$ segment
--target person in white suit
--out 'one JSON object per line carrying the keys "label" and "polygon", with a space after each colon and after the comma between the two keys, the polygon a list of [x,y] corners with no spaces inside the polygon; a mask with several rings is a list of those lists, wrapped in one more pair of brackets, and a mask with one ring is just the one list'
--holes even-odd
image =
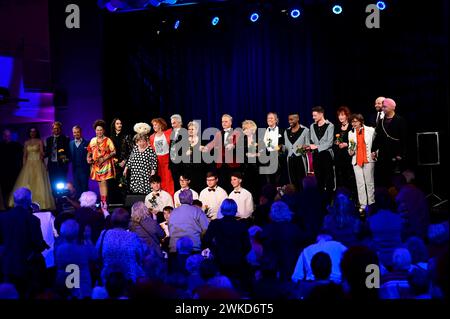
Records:
{"label": "person in white suit", "polygon": [[364,125],[364,117],[360,114],[353,114],[350,119],[353,129],[349,133],[349,153],[352,158],[352,163],[354,170],[356,180],[360,209],[364,210],[367,206],[372,204],[375,202],[374,197],[374,173],[375,161],[371,155],[372,142],[373,142],[375,135],[375,129],[369,126]]}

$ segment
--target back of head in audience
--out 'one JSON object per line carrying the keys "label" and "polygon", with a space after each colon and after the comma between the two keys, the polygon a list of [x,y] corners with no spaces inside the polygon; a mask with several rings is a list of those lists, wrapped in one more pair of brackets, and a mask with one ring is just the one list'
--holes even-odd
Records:
{"label": "back of head in audience", "polygon": [[31,207],[32,201],[32,195],[31,191],[27,188],[26,187],[22,187],[17,189],[14,193],[13,198],[14,196],[14,206],[19,206],[27,209]]}
{"label": "back of head in audience", "polygon": [[394,250],[393,255],[393,264],[392,266],[395,271],[407,271],[410,269],[411,265],[411,255],[407,248],[398,248]]}
{"label": "back of head in audience", "polygon": [[115,299],[123,297],[125,297],[127,292],[128,282],[125,276],[122,272],[112,272],[107,275],[105,287],[108,293],[109,298],[111,299]]}
{"label": "back of head in audience", "polygon": [[82,193],[79,200],[80,200],[80,206],[94,209],[96,205],[97,199],[97,194],[91,191],[87,191]]}
{"label": "back of head in audience", "polygon": [[238,208],[236,202],[232,199],[224,199],[220,207],[220,211],[223,216],[235,216]]}
{"label": "back of head in audience", "polygon": [[203,204],[200,200],[196,199],[192,201],[192,205],[194,206],[198,206],[196,207],[202,208]]}
{"label": "back of head in audience", "polygon": [[189,272],[191,274],[198,272],[199,272],[201,264],[204,259],[204,257],[200,254],[196,254],[191,256],[190,256],[187,258],[185,267],[188,273]]}
{"label": "back of head in audience", "polygon": [[429,243],[435,245],[441,245],[449,242],[449,232],[448,223],[440,223],[438,224],[433,224],[429,225],[428,230],[428,235]]}
{"label": "back of head in audience", "polygon": [[133,204],[131,208],[131,221],[137,223],[138,223],[142,222],[145,218],[149,216],[148,212],[148,208],[146,207],[144,202],[140,201],[138,201]]}
{"label": "back of head in audience", "polygon": [[188,189],[184,190],[182,190],[179,194],[179,199],[181,204],[184,204],[191,205],[193,201],[193,198],[192,191]]}
{"label": "back of head in audience", "polygon": [[323,252],[319,252],[315,254],[311,260],[311,268],[315,279],[318,280],[328,280],[332,270],[332,262],[330,257],[328,253]]}
{"label": "back of head in audience", "polygon": [[417,237],[409,237],[406,242],[407,248],[411,255],[411,263],[414,264],[423,263],[427,263],[429,259],[428,254],[428,250],[424,242],[421,238]]}
{"label": "back of head in audience", "polygon": [[71,242],[75,241],[78,237],[79,233],[79,226],[78,222],[74,219],[68,219],[62,223],[60,230],[60,234],[61,238],[65,239],[66,241]]}
{"label": "back of head in audience", "polygon": [[281,201],[277,201],[272,204],[270,212],[270,217],[273,222],[290,222],[292,218],[292,213],[287,204]]}
{"label": "back of head in audience", "polygon": [[129,225],[130,217],[130,213],[129,215],[128,211],[123,208],[116,208],[113,212],[111,218],[111,223],[112,227],[119,228],[127,229]]}

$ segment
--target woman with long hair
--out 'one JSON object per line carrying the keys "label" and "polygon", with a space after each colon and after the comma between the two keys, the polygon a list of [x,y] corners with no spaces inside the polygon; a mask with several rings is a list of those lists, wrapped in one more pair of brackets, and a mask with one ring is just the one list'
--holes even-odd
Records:
{"label": "woman with long hair", "polygon": [[115,177],[114,157],[116,153],[116,151],[112,140],[105,136],[106,123],[102,120],[96,120],[93,126],[96,133],[96,137],[92,138],[87,149],[88,153],[87,158],[88,163],[91,164],[91,179],[98,182],[101,198],[101,205],[103,209],[107,209],[107,202],[108,188],[107,181]]}

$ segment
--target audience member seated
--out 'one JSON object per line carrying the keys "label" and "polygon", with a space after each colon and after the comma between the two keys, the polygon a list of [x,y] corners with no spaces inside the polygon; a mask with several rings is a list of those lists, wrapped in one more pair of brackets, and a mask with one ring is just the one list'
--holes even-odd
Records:
{"label": "audience member seated", "polygon": [[169,255],[169,274],[181,274],[187,276],[188,274],[185,267],[187,258],[193,254],[194,250],[194,246],[193,242],[191,238],[187,236],[183,236],[178,239],[176,243],[176,252]]}
{"label": "audience member seated", "polygon": [[447,220],[446,222],[437,224],[433,224],[429,225],[428,230],[428,246],[429,254],[430,258],[437,257],[449,251],[449,223]]}
{"label": "audience member seated", "polygon": [[355,205],[346,194],[338,193],[335,197],[333,203],[329,208],[329,214],[325,216],[323,228],[327,230],[335,240],[340,242],[348,247],[358,244],[359,239],[358,237],[361,231],[361,223],[356,214]]}
{"label": "audience member seated", "polygon": [[297,258],[304,246],[304,237],[303,233],[297,225],[291,223],[293,213],[290,210],[287,204],[281,201],[279,201],[272,204],[270,215],[271,222],[263,227],[261,238],[263,246],[263,261],[269,261],[274,264],[278,273],[278,278],[282,281],[289,281],[295,268]]}
{"label": "audience member seated", "polygon": [[257,271],[261,264],[263,256],[263,248],[261,236],[262,232],[262,228],[256,225],[249,227],[248,231],[251,245],[251,251],[247,255],[247,260],[248,264],[252,267],[253,271]]}
{"label": "audience member seated", "polygon": [[143,202],[137,202],[132,205],[131,211],[131,215],[130,230],[138,235],[138,236],[146,246],[148,250],[155,253],[162,258],[163,258],[160,244],[161,240],[166,236],[163,230],[160,226],[150,215],[147,208]]}
{"label": "audience member seated", "polygon": [[422,239],[418,237],[411,237],[407,239],[406,244],[407,248],[411,255],[411,260],[412,268],[418,268],[422,269],[426,271],[428,268],[428,261],[429,259],[427,247]]}
{"label": "audience member seated", "polygon": [[402,231],[402,219],[399,214],[395,213],[393,209],[393,203],[386,189],[376,189],[375,194],[375,214],[374,214],[368,218],[368,225],[371,235],[373,248],[378,254],[380,262],[384,267],[389,268],[392,264],[392,254],[394,250],[402,245],[401,235]]}
{"label": "audience member seated", "polygon": [[342,284],[347,299],[357,301],[379,300],[378,292],[380,290],[373,287],[369,289],[367,282],[369,274],[366,270],[368,265],[379,265],[378,255],[371,249],[365,246],[352,246],[344,254],[341,261],[340,268],[342,272]]}
{"label": "audience member seated", "polygon": [[[92,284],[89,264],[97,259],[95,248],[90,238],[89,227],[85,227],[85,243],[81,245],[78,241],[79,231],[79,226],[76,220],[70,218],[61,225],[59,244],[55,248],[56,280],[56,289],[62,296],[79,299],[90,298],[92,293]],[[69,274],[66,268],[69,265],[78,265],[80,277],[79,280],[80,286],[75,288],[67,289],[66,284],[66,280]]]}
{"label": "audience member seated", "polygon": [[253,211],[254,223],[255,225],[262,226],[269,223],[270,219],[269,215],[271,206],[274,201],[276,194],[277,196],[277,191],[276,186],[271,184],[267,184],[262,188],[261,195],[259,199],[259,205],[257,205],[254,212]]}
{"label": "audience member seated", "polygon": [[393,253],[392,271],[381,276],[380,298],[385,299],[402,299],[411,298],[411,295],[408,280],[409,275],[409,271],[411,267],[411,256],[409,252],[406,248],[396,248]]}
{"label": "audience member seated", "polygon": [[107,277],[105,286],[109,299],[128,299],[128,294],[132,284],[126,277],[122,272],[111,272]]}
{"label": "audience member seated", "polygon": [[245,224],[235,219],[238,208],[236,202],[232,199],[225,199],[220,206],[220,211],[224,218],[212,220],[203,239],[203,247],[209,248],[217,265],[218,265],[221,273],[232,279],[236,288],[241,288],[240,285],[247,286],[245,283],[249,277],[249,268],[246,257],[251,249],[251,245],[248,232]]}
{"label": "audience member seated", "polygon": [[428,271],[420,268],[412,268],[409,274],[408,279],[408,283],[410,288],[411,298],[418,299],[431,299],[430,289],[431,285],[430,277]]}
{"label": "audience member seated", "polygon": [[205,284],[206,283],[202,278],[200,274],[200,268],[201,264],[204,259],[204,257],[200,254],[196,254],[189,256],[186,261],[186,270],[188,274],[187,283],[188,294],[192,297],[194,296],[193,292],[199,287]]}
{"label": "audience member seated", "polygon": [[292,280],[295,282],[302,280],[315,280],[315,278],[312,271],[311,264],[312,257],[319,252],[325,252],[330,256],[332,263],[332,269],[330,279],[334,282],[339,283],[341,280],[341,270],[339,266],[341,262],[342,255],[348,249],[341,243],[333,240],[331,236],[325,232],[322,231],[317,237],[317,242],[305,248],[302,252],[299,257],[292,276]]}
{"label": "audience member seated", "polygon": [[97,252],[103,263],[102,276],[103,283],[110,273],[118,271],[124,274],[125,278],[135,282],[137,278],[143,276],[142,263],[144,255],[144,246],[142,242],[136,234],[128,231],[130,216],[128,212],[122,208],[116,208],[111,217],[111,229],[104,230],[101,234],[96,245]]}

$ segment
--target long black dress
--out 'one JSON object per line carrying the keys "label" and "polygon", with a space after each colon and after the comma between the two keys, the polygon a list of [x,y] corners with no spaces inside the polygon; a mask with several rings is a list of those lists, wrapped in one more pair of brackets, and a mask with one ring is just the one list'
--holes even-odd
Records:
{"label": "long black dress", "polygon": [[124,168],[120,167],[120,163],[124,160],[127,161],[133,148],[133,144],[130,136],[122,132],[118,133],[113,132],[110,137],[114,145],[116,150],[115,160],[115,164],[116,178],[109,180],[109,194],[110,202],[119,203],[124,202],[127,191],[127,189],[124,183],[122,183],[123,177],[123,172]]}
{"label": "long black dress", "polygon": [[[201,158],[202,152],[201,154],[200,147],[201,145],[199,141],[195,145],[191,145],[188,155],[189,159],[189,163],[184,163],[182,170],[183,174],[187,175],[190,179],[190,183],[189,187],[199,193],[206,185],[206,166],[203,162]],[[179,184],[178,180],[173,182]]]}
{"label": "long black dress", "polygon": [[247,155],[249,154],[256,154],[258,151],[258,145],[258,141],[254,135],[252,145],[249,145],[248,136],[244,135],[244,163],[242,166],[243,181],[242,186],[250,192],[256,202],[259,202],[259,197],[261,192],[261,188],[263,184],[259,182],[260,178],[259,173],[259,157],[253,157]]}
{"label": "long black dress", "polygon": [[340,188],[344,187],[350,191],[353,198],[355,198],[356,194],[356,183],[353,168],[351,162],[352,159],[348,152],[348,147],[341,148],[335,143],[338,139],[337,134],[341,138],[343,143],[349,144],[348,134],[351,129],[351,125],[348,123],[347,129],[343,130],[341,125],[336,125],[334,132],[334,142],[333,147],[335,168],[336,182],[336,188]]}

